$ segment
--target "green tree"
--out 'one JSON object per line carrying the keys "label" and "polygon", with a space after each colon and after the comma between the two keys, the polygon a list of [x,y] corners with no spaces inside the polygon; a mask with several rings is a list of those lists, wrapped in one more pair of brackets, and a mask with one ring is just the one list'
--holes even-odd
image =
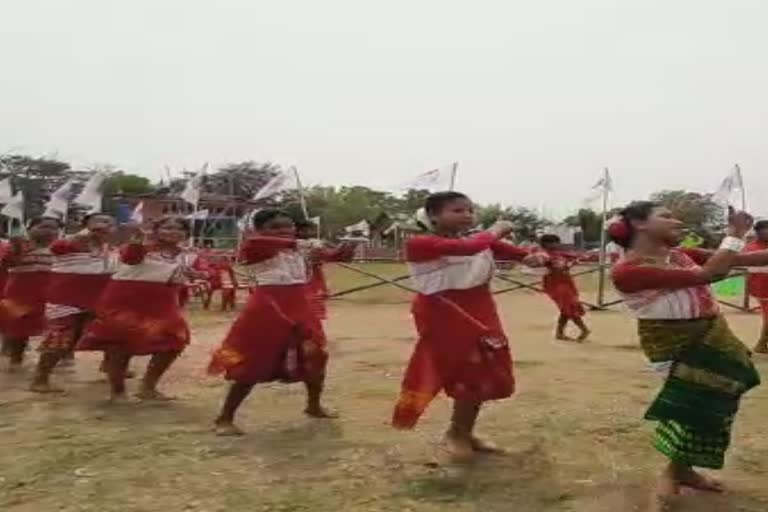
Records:
{"label": "green tree", "polygon": [[712,201],[711,197],[699,193],[681,190],[666,190],[652,194],[651,200],[665,206],[671,210],[674,216],[684,222],[689,229],[702,237],[709,243],[716,237],[718,232],[722,230],[724,223],[724,210],[722,206]]}
{"label": "green tree", "polygon": [[600,241],[602,228],[602,218],[600,214],[590,209],[580,209],[576,214],[565,219],[564,223],[573,227],[577,227],[581,230],[584,241],[588,243],[596,243]]}

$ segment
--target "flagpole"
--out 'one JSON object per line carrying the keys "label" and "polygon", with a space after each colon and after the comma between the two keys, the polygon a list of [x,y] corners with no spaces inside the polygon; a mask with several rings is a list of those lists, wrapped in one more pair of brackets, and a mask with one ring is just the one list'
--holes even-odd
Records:
{"label": "flagpole", "polygon": [[296,179],[297,187],[299,194],[299,198],[301,207],[305,220],[309,220],[309,216],[304,190],[297,167],[296,166],[292,166],[293,171]]}
{"label": "flagpole", "polygon": [[597,302],[598,306],[603,307],[604,302],[606,278],[607,244],[607,220],[609,184],[610,183],[609,170],[606,166],[604,173],[602,201],[602,225],[600,241],[599,264],[599,272],[598,293]]}
{"label": "flagpole", "polygon": [[452,191],[455,189],[456,177],[457,179],[458,162],[454,162],[451,173],[450,184],[449,190]]}
{"label": "flagpole", "polygon": [[740,185],[741,205],[741,209],[746,212],[747,209],[747,205],[746,192],[742,173],[739,164],[735,164],[735,171]]}

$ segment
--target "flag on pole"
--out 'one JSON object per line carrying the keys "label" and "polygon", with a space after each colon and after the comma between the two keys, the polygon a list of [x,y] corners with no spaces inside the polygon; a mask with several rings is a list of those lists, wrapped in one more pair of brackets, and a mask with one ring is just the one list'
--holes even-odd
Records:
{"label": "flag on pole", "polygon": [[68,206],[71,199],[72,191],[75,181],[71,179],[68,180],[51,194],[50,198],[45,207],[44,216],[53,217],[63,219],[66,215],[68,211]]}
{"label": "flag on pole", "polygon": [[196,207],[198,206],[201,196],[203,183],[208,164],[206,163],[198,172],[188,180],[180,196],[184,201]]}
{"label": "flag on pole", "polygon": [[208,209],[204,209],[195,212],[186,216],[186,219],[195,221],[196,220],[204,220],[208,219],[210,213]]}
{"label": "flag on pole", "polygon": [[443,191],[448,190],[452,190],[455,179],[455,175],[458,163],[454,163],[422,173],[410,180],[396,187],[398,191],[419,190],[427,190],[431,192]]}
{"label": "flag on pole", "polygon": [[11,180],[10,176],[0,181],[0,203],[4,204],[12,201],[14,197]]}
{"label": "flag on pole", "polygon": [[143,201],[140,201],[133,210],[130,216],[130,221],[137,224],[142,224],[144,221],[143,210],[144,204],[143,206]]}
{"label": "flag on pole", "polygon": [[254,201],[264,200],[284,192],[292,190],[297,190],[299,186],[296,169],[292,168],[281,170],[265,185],[255,194]]}
{"label": "flag on pole", "polygon": [[23,223],[24,215],[24,199],[23,192],[19,191],[16,195],[13,196],[9,202],[5,204],[0,213],[5,216],[10,218],[17,219]]}
{"label": "flag on pole", "polygon": [[583,207],[592,207],[594,202],[603,197],[604,195],[612,193],[614,191],[612,178],[608,169],[606,168],[603,175],[591,189],[591,191],[587,197],[583,201]]}
{"label": "flag on pole", "polygon": [[255,209],[248,212],[239,219],[237,223],[238,228],[240,232],[244,232],[248,230],[252,225],[253,216],[260,210]]}
{"label": "flag on pole", "polygon": [[[732,171],[724,178],[719,187],[712,196],[712,200],[716,203],[725,207],[730,206],[734,204],[734,195],[738,193],[743,195],[744,189],[744,184],[740,168],[737,164]],[[741,208],[745,208],[743,204]]]}
{"label": "flag on pole", "polygon": [[95,172],[86,183],[83,189],[73,202],[86,207],[91,213],[100,212],[102,208],[103,188],[107,175],[101,172]]}

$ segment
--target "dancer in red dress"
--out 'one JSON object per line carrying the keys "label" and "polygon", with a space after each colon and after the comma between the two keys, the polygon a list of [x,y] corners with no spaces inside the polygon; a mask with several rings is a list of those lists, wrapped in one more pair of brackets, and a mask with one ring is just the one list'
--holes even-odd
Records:
{"label": "dancer in red dress", "polygon": [[38,217],[30,221],[27,228],[28,237],[12,239],[10,243],[11,247],[2,260],[2,265],[8,270],[8,278],[3,291],[3,297],[0,301],[0,328],[10,361],[10,370],[16,369],[22,365],[29,338],[42,334],[45,327],[45,313],[46,295],[53,258],[49,246],[58,236],[61,226],[59,219],[44,217]]}
{"label": "dancer in red dress", "polygon": [[[762,316],[762,327],[760,337],[753,351],[762,354],[768,353],[768,268],[764,267],[752,267],[749,269],[748,284],[748,290],[751,296],[758,300]],[[756,239],[748,244],[746,250],[747,252],[762,251],[768,250],[768,221],[764,220],[756,223],[754,227]]]}
{"label": "dancer in red dress", "polygon": [[541,257],[528,257],[530,252],[501,241],[513,228],[511,222],[501,221],[488,230],[471,236],[464,236],[476,223],[473,204],[465,195],[455,192],[444,192],[431,195],[427,200],[425,208],[431,233],[410,238],[407,243],[406,254],[413,285],[419,292],[414,301],[412,310],[419,338],[404,377],[401,394],[394,413],[393,426],[404,429],[413,428],[430,403],[441,390],[454,399],[454,411],[447,437],[448,446],[455,456],[465,458],[477,452],[496,451],[494,447],[474,436],[474,426],[484,401],[503,399],[511,396],[515,388],[509,347],[490,288],[495,269],[495,260],[525,260],[528,265],[536,266]]}
{"label": "dancer in red dress", "polygon": [[50,277],[46,309],[47,332],[40,346],[40,355],[35,376],[30,389],[35,392],[45,393],[62,391],[50,385],[50,375],[61,360],[74,349],[87,324],[91,319],[102,292],[108,283],[113,269],[108,240],[115,230],[115,222],[111,216],[99,212],[84,217],[82,231],[72,237],[55,241],[49,246],[55,257]]}
{"label": "dancer in red dress", "polygon": [[302,251],[311,244],[296,239],[294,221],[285,213],[278,210],[263,210],[254,215],[255,235],[244,243],[241,250],[241,261],[250,264],[257,283],[244,310],[237,319],[222,344],[214,353],[209,369],[214,374],[224,373],[232,383],[220,414],[216,420],[216,430],[219,435],[242,435],[241,431],[234,425],[234,417],[237,410],[256,384],[271,381],[304,382],[307,390],[306,415],[321,418],[336,417],[321,405],[327,359],[326,340],[320,321],[312,312],[307,296],[307,267]]}
{"label": "dancer in red dress", "polygon": [[191,274],[192,253],[181,248],[180,244],[190,236],[189,222],[181,218],[166,217],[155,222],[147,241],[139,229],[135,227],[133,239],[120,250],[120,262],[95,309],[96,317],[88,326],[76,349],[104,351],[108,354],[108,372],[111,388],[111,401],[116,402],[127,401],[125,381],[127,368],[132,357],[150,355],[150,360],[137,397],[143,400],[166,400],[171,399],[157,390],[158,383],[189,342],[190,336],[179,298],[179,291]]}
{"label": "dancer in red dress", "polygon": [[329,296],[329,291],[323,267],[325,263],[338,262],[350,262],[353,258],[357,244],[344,243],[336,247],[326,247],[318,237],[318,227],[310,221],[300,221],[296,223],[297,229],[297,238],[312,242],[312,246],[305,252],[310,273],[307,287],[310,303],[315,314],[322,320],[327,320],[327,308],[326,303]]}
{"label": "dancer in red dress", "polygon": [[543,279],[543,287],[546,293],[557,306],[560,313],[557,321],[556,338],[560,340],[571,340],[566,333],[566,329],[569,322],[573,322],[579,329],[580,333],[576,340],[582,342],[589,337],[590,331],[583,319],[586,313],[579,297],[579,293],[570,271],[571,267],[578,262],[578,256],[574,253],[563,250],[561,240],[557,235],[548,234],[540,237],[540,246],[548,260],[546,265],[547,271]]}

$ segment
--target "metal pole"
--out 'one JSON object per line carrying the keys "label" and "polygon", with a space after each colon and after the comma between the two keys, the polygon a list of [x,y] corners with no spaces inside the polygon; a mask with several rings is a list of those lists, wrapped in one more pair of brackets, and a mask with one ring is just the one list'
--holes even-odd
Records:
{"label": "metal pole", "polygon": [[608,185],[610,182],[609,173],[609,169],[605,168],[603,187],[602,206],[602,222],[600,242],[600,249],[599,258],[600,270],[599,275],[597,304],[602,308],[604,304],[606,275],[605,277],[607,254],[606,248],[607,240],[607,220],[608,198]]}
{"label": "metal pole", "polygon": [[454,162],[451,173],[450,184],[449,190],[452,191],[455,189],[456,177],[457,179],[458,162]]}
{"label": "metal pole", "polygon": [[292,169],[295,175],[298,190],[299,194],[299,198],[301,207],[305,220],[309,220],[309,215],[305,197],[304,193],[304,189],[302,184],[298,170],[294,165]]}
{"label": "metal pole", "polygon": [[740,166],[737,164],[735,164],[735,170],[739,183],[740,187],[741,201],[741,209],[746,212],[747,209],[747,205],[746,192],[743,177]]}

